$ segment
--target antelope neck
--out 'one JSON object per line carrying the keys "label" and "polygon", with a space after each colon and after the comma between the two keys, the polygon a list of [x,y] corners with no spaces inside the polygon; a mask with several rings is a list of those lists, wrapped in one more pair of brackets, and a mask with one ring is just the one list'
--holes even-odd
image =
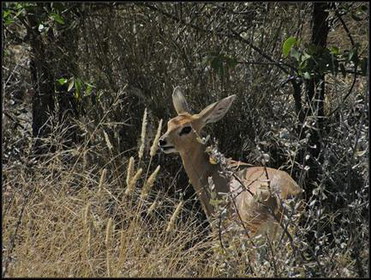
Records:
{"label": "antelope neck", "polygon": [[215,211],[210,203],[210,187],[208,181],[208,177],[212,177],[214,184],[215,188],[214,190],[216,193],[221,192],[225,193],[229,192],[228,182],[226,178],[220,175],[219,171],[222,170],[218,164],[211,164],[209,161],[209,155],[205,151],[206,145],[197,142],[193,147],[184,152],[180,153],[182,159],[183,165],[191,183],[193,186],[201,202],[205,212],[209,216]]}

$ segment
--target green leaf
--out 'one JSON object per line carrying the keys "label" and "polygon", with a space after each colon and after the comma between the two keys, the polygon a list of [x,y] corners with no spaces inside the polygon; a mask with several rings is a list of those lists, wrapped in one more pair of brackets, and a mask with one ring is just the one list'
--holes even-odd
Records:
{"label": "green leaf", "polygon": [[13,23],[14,23],[14,19],[7,17],[6,19],[5,17],[4,25],[7,26]]}
{"label": "green leaf", "polygon": [[77,78],[76,80],[75,78],[75,92],[80,99],[81,94],[82,84],[82,83],[81,79]]}
{"label": "green leaf", "polygon": [[11,13],[11,11],[9,10],[4,10],[3,13],[3,18],[4,18],[8,17]]}
{"label": "green leaf", "polygon": [[61,85],[62,85],[66,84],[68,80],[64,78],[61,78],[56,81]]}
{"label": "green leaf", "polygon": [[290,37],[287,39],[286,40],[283,45],[282,50],[284,57],[288,57],[293,46],[297,43],[297,39],[294,37]]}
{"label": "green leaf", "polygon": [[79,100],[80,98],[79,92],[75,91],[73,94],[74,98]]}
{"label": "green leaf", "polygon": [[92,90],[94,87],[94,86],[88,83],[85,83],[87,87],[86,88],[84,97],[85,96],[90,96],[92,92]]}
{"label": "green leaf", "polygon": [[340,49],[338,47],[334,46],[329,48],[330,52],[334,55],[339,55],[340,53]]}
{"label": "green leaf", "polygon": [[295,49],[293,49],[295,48],[291,49],[290,56],[294,58],[298,61],[300,61],[300,59],[301,53]]}
{"label": "green leaf", "polygon": [[15,21],[14,18],[15,18],[12,14],[11,10],[5,10],[4,9],[3,14],[4,25],[9,25]]}
{"label": "green leaf", "polygon": [[311,78],[311,76],[309,72],[304,72],[303,75],[304,79],[310,80]]}
{"label": "green leaf", "polygon": [[17,3],[15,7],[16,10],[22,9],[24,7],[24,3]]}
{"label": "green leaf", "polygon": [[55,13],[51,13],[50,16],[54,21],[60,24],[64,24],[65,23],[63,17],[62,18],[59,14]]}
{"label": "green leaf", "polygon": [[15,15],[16,18],[22,13],[25,11],[25,8],[21,8],[23,9],[19,9]]}
{"label": "green leaf", "polygon": [[301,61],[305,61],[311,58],[312,56],[305,51],[302,53],[301,60]]}

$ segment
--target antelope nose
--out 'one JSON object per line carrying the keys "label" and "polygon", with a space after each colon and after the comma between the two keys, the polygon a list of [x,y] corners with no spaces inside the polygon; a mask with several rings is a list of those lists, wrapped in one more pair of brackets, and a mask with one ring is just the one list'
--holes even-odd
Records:
{"label": "antelope nose", "polygon": [[165,141],[167,140],[161,139],[159,141],[159,145],[160,147],[165,146],[167,142]]}

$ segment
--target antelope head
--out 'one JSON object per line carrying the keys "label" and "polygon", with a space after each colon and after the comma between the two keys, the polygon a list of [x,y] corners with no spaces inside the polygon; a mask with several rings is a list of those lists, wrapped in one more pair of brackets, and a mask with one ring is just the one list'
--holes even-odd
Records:
{"label": "antelope head", "polygon": [[229,109],[236,96],[232,95],[225,98],[206,107],[200,112],[196,114],[191,114],[186,100],[179,87],[176,87],[172,95],[172,99],[174,107],[178,115],[168,121],[168,128],[166,132],[160,139],[159,144],[163,152],[168,153],[179,152],[181,155],[197,146],[201,145],[198,138],[203,128],[206,124],[215,122],[221,119]]}

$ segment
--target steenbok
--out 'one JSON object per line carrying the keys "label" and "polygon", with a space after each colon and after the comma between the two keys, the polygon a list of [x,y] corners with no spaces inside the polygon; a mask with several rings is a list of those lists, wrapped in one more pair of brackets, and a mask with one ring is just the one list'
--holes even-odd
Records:
{"label": "steenbok", "polygon": [[[263,166],[259,167],[252,167],[248,164],[223,158],[215,159],[219,153],[212,155],[212,151],[200,137],[201,132],[204,126],[218,121],[226,114],[236,97],[232,95],[210,105],[197,114],[190,114],[188,105],[179,87],[175,87],[172,97],[173,104],[178,115],[168,121],[168,128],[166,133],[160,138],[159,145],[164,153],[179,153],[181,157],[185,170],[201,202],[203,208],[209,219],[221,217],[222,213],[228,213],[224,216],[228,222],[228,227],[236,225],[249,237],[265,234],[275,238],[278,229],[283,228],[282,222],[284,217],[285,202],[294,200],[302,194],[303,190],[292,178],[289,174],[283,171]],[[225,201],[219,205],[218,201]]]}

